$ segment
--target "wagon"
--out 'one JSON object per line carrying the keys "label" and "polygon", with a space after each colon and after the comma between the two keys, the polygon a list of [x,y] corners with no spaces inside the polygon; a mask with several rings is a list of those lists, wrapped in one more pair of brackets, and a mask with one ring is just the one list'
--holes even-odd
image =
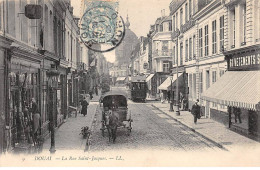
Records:
{"label": "wagon", "polygon": [[133,120],[131,118],[131,113],[132,112],[128,111],[127,102],[127,96],[123,92],[119,92],[111,91],[101,96],[100,103],[102,103],[101,107],[102,113],[101,127],[102,135],[104,138],[105,130],[108,129],[108,123],[106,118],[108,114],[112,114],[110,113],[112,112],[117,114],[118,118],[117,128],[123,128],[127,129],[127,134],[130,135],[132,128],[132,124]]}

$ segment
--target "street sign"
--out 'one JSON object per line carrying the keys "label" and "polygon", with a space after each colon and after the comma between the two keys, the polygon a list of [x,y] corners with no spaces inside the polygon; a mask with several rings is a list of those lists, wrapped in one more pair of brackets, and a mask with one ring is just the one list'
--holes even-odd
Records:
{"label": "street sign", "polygon": [[41,5],[39,5],[29,4],[25,6],[25,16],[30,19],[40,19],[42,16],[42,9]]}

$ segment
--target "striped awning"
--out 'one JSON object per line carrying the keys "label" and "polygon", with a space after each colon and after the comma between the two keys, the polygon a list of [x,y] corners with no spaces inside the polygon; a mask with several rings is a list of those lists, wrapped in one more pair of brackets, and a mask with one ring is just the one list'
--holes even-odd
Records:
{"label": "striped awning", "polygon": [[125,77],[119,77],[115,80],[118,81],[123,81],[127,78]]}
{"label": "striped awning", "polygon": [[152,84],[151,80],[155,74],[151,74],[147,76],[146,79],[148,89],[151,90],[152,86]]}
{"label": "striped awning", "polygon": [[[171,85],[171,80],[169,76],[158,88],[160,90],[168,90]],[[177,78],[177,74],[174,74],[173,76],[172,83],[174,83],[175,82]],[[182,74],[179,74],[178,77],[182,76]]]}
{"label": "striped awning", "polygon": [[146,78],[146,82],[150,81],[152,79],[155,74],[151,74]]}
{"label": "striped awning", "polygon": [[228,71],[207,90],[201,95],[202,99],[205,100],[218,103],[224,105],[256,110],[256,106],[260,101],[260,71]]}

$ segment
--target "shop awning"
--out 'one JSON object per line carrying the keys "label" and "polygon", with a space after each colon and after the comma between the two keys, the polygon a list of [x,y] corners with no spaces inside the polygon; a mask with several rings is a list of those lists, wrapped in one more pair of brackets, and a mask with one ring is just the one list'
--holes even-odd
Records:
{"label": "shop awning", "polygon": [[152,86],[151,80],[155,74],[151,74],[147,76],[146,79],[148,89],[151,90]]}
{"label": "shop awning", "polygon": [[202,99],[209,101],[214,102],[228,106],[233,106],[247,109],[251,109],[256,110],[256,106],[260,101],[260,71],[228,71],[215,83],[207,90],[203,93],[202,94]]}
{"label": "shop awning", "polygon": [[115,80],[118,81],[123,81],[127,78],[125,77],[119,77]]}
{"label": "shop awning", "polygon": [[150,81],[152,79],[155,74],[151,74],[146,78],[146,82]]}
{"label": "shop awning", "polygon": [[[169,76],[158,88],[160,90],[168,90],[171,85],[171,80]],[[175,82],[177,78],[177,74],[174,74],[173,76],[172,83],[174,83]],[[182,76],[182,74],[179,74],[178,77]]]}

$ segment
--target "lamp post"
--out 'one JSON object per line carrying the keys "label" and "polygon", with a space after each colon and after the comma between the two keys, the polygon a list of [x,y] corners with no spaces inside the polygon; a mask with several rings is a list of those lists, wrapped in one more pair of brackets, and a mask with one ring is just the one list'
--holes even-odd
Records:
{"label": "lamp post", "polygon": [[172,86],[173,75],[172,74],[170,75],[171,85],[170,98],[170,110],[168,111],[173,112],[174,111],[173,108],[173,93],[172,95],[173,91]]}
{"label": "lamp post", "polygon": [[51,102],[50,105],[50,124],[51,138],[51,142],[50,153],[55,153],[55,132],[54,115],[55,111],[54,102],[55,97],[54,99],[55,89],[56,91],[58,87],[57,82],[57,77],[60,74],[55,67],[57,66],[55,64],[51,64],[51,69],[45,73],[49,76],[48,86],[49,86],[50,92],[49,94],[50,98],[49,102]]}
{"label": "lamp post", "polygon": [[179,91],[178,76],[178,66],[179,68],[178,59],[178,38],[180,34],[180,33],[179,29],[176,29],[175,36],[173,37],[176,37],[176,77],[177,75],[176,82],[176,108],[177,106],[176,111],[176,115],[178,116],[180,115],[179,106]]}

